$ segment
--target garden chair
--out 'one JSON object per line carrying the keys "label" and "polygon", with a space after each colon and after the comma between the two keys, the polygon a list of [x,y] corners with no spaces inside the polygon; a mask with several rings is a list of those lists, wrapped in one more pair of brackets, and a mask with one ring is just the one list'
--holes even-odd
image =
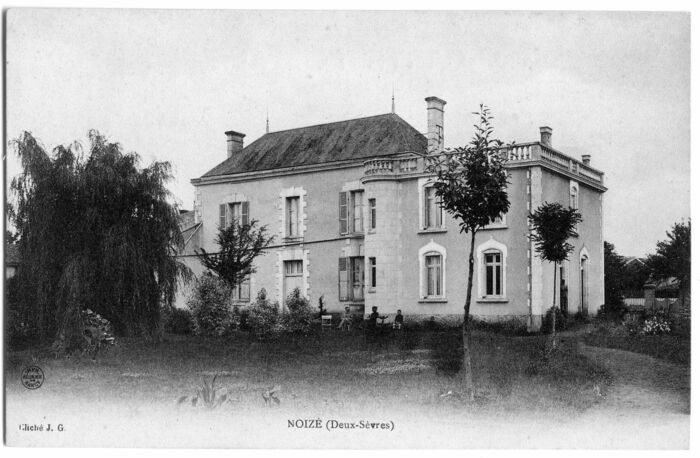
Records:
{"label": "garden chair", "polygon": [[332,315],[322,315],[321,318],[321,325],[322,329],[325,328],[329,328],[329,330],[332,326]]}

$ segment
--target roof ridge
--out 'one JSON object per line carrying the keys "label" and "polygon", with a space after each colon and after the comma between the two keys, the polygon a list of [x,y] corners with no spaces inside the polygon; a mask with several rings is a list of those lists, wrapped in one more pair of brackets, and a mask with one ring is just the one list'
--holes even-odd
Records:
{"label": "roof ridge", "polygon": [[274,131],[265,134],[258,138],[261,138],[269,134],[273,134],[287,132],[291,131],[317,127],[330,125],[343,123],[348,122],[363,120],[385,116],[389,116],[394,115],[402,120],[404,119],[394,113],[385,113],[381,114],[354,118],[349,119],[311,125]]}

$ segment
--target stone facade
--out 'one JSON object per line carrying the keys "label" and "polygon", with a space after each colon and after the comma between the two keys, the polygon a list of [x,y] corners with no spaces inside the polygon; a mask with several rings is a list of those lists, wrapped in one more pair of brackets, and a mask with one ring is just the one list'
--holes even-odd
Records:
{"label": "stone facade", "polygon": [[[398,309],[411,318],[460,317],[466,296],[469,241],[454,219],[436,206],[429,191],[431,179],[424,171],[423,154],[432,147],[442,148],[445,102],[435,97],[428,97],[428,129],[424,151],[378,150],[371,156],[354,152],[362,157],[261,170],[211,174],[192,180],[196,189],[195,218],[201,225],[190,243],[215,252],[214,239],[223,206],[246,199],[250,218],[256,219],[276,234],[275,245],[256,261],[257,270],[250,282],[250,301],[261,287],[266,289],[270,298],[282,304],[289,285],[298,285],[315,306],[322,295],[327,310],[340,313],[347,304],[363,314],[376,305],[381,314],[393,314]],[[539,329],[543,315],[554,301],[572,313],[582,311],[593,315],[603,303],[603,259],[602,212],[604,186],[602,172],[551,148],[552,128],[542,128],[540,141],[517,144],[508,153],[510,211],[502,219],[477,233],[472,315],[496,321],[512,318],[527,322],[530,329]],[[578,206],[583,216],[569,261],[558,267],[538,259],[528,238],[528,213],[545,201]],[[297,218],[296,237],[288,237],[289,218]],[[199,273],[196,257],[184,256],[185,260]],[[285,132],[287,144],[298,134],[293,130]],[[244,154],[257,143],[231,154]],[[225,162],[213,170],[225,170]],[[274,154],[258,150],[254,154]]]}

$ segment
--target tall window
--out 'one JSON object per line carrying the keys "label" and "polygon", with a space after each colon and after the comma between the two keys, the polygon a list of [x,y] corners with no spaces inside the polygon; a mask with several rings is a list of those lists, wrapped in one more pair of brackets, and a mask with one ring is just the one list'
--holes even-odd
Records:
{"label": "tall window", "polygon": [[363,192],[362,190],[347,192],[341,192],[339,196],[339,210],[340,234],[359,233],[363,232]]}
{"label": "tall window", "polygon": [[579,199],[578,186],[574,183],[573,182],[570,186],[570,197],[569,206],[574,209],[578,209],[579,207]]}
{"label": "tall window", "polygon": [[375,288],[377,284],[376,259],[375,257],[370,257],[369,259],[370,271],[370,285],[369,283],[370,288]]}
{"label": "tall window", "polygon": [[284,261],[284,299],[296,288],[299,288],[303,295],[303,260],[291,260],[289,261]]}
{"label": "tall window", "polygon": [[443,213],[440,200],[436,193],[436,189],[432,186],[424,188],[424,228],[441,228],[443,224]]}
{"label": "tall window", "polygon": [[233,300],[236,302],[250,302],[250,280],[251,279],[247,278],[239,284],[234,287],[233,294]]}
{"label": "tall window", "polygon": [[349,258],[339,258],[339,301],[359,301],[364,299],[364,257],[351,257]]}
{"label": "tall window", "polygon": [[247,225],[249,222],[249,202],[246,201],[242,202],[233,202],[225,204],[221,204],[219,208],[219,224],[223,227],[227,227],[235,221],[236,222],[241,225]]}
{"label": "tall window", "polygon": [[502,296],[502,280],[503,276],[502,263],[502,254],[498,251],[489,251],[484,253],[485,284],[484,297],[498,297]]}
{"label": "tall window", "polygon": [[372,230],[376,229],[376,199],[372,198],[373,199],[368,199],[369,209],[369,229]]}
{"label": "tall window", "polygon": [[442,257],[438,254],[428,254],[425,258],[426,286],[426,297],[438,297],[442,296]]}
{"label": "tall window", "polygon": [[299,196],[294,196],[292,197],[286,197],[286,237],[299,237]]}

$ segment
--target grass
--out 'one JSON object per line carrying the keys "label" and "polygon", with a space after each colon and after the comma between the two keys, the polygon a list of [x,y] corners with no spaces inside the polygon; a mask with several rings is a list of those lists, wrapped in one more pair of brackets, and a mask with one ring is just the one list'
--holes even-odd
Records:
{"label": "grass", "polygon": [[[279,384],[281,404],[297,411],[307,411],[311,409],[376,407],[401,410],[464,409],[461,381],[462,349],[459,331],[413,331],[395,334],[370,342],[359,332],[346,333],[332,330],[305,337],[285,336],[273,341],[259,342],[242,332],[226,338],[209,338],[168,335],[163,342],[153,345],[137,341],[120,341],[118,345],[99,357],[98,361],[53,359],[46,353],[25,351],[9,353],[8,377],[15,377],[34,355],[52,383],[45,389],[66,397],[98,402],[107,392],[113,400],[171,405],[184,396],[194,396],[203,379],[210,379],[218,373],[217,386],[228,396],[224,407],[265,408],[262,393]],[[541,357],[545,336],[511,337],[477,330],[473,336],[472,363],[478,402],[468,407],[474,412],[559,412],[564,415],[583,410],[601,401],[595,390],[608,383],[607,374],[578,353],[574,341],[562,342],[560,349],[545,362]]]}
{"label": "grass", "polygon": [[690,366],[690,339],[673,334],[655,335],[631,335],[624,325],[605,322],[597,324],[591,333],[585,334],[584,341],[588,345],[618,349],[649,355],[667,361],[686,366]]}

